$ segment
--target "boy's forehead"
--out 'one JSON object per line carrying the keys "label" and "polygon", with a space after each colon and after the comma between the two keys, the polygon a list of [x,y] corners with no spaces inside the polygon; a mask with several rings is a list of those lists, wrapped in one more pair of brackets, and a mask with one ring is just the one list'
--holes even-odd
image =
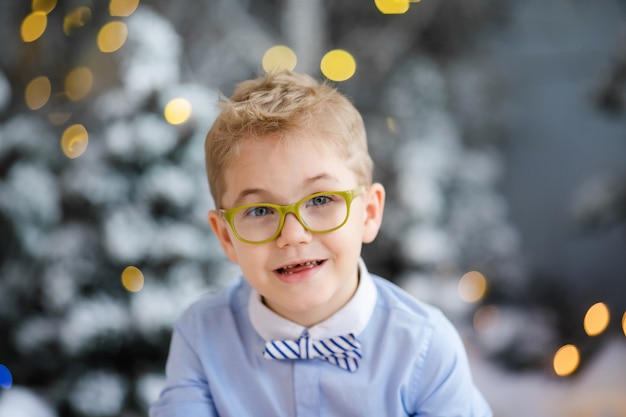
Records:
{"label": "boy's forehead", "polygon": [[317,187],[333,189],[354,181],[352,172],[345,165],[344,161],[334,152],[326,146],[321,146],[313,140],[296,140],[272,138],[252,138],[242,141],[237,154],[228,165],[225,170],[225,178],[224,203],[230,205],[238,203],[247,196],[266,196],[293,195],[299,192],[305,193]]}
{"label": "boy's forehead", "polygon": [[267,157],[275,156],[282,158],[288,156],[294,158],[298,158],[304,156],[309,156],[312,158],[336,158],[340,156],[337,147],[332,145],[330,141],[314,130],[299,129],[295,131],[289,131],[259,136],[248,136],[240,139],[237,151],[228,167],[232,167],[236,168],[244,164],[257,162],[259,160],[266,162]]}

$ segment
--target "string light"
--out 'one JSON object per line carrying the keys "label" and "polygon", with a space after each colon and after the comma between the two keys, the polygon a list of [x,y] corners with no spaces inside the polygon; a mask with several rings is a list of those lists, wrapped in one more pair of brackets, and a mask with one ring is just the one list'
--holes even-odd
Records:
{"label": "string light", "polygon": [[192,108],[191,103],[187,100],[183,98],[177,98],[168,102],[164,110],[164,116],[167,122],[173,125],[178,125],[186,122],[190,117],[192,112]]}
{"label": "string light", "polygon": [[461,299],[466,302],[471,303],[477,302],[484,297],[487,289],[487,281],[483,274],[477,271],[470,271],[463,275],[459,281],[458,286],[458,292]]}
{"label": "string light", "polygon": [[484,334],[496,328],[499,318],[499,312],[497,307],[492,305],[486,305],[479,308],[475,313],[473,317],[473,323],[475,331],[478,333]]}
{"label": "string light", "polygon": [[61,146],[64,153],[68,158],[73,159],[77,158],[85,152],[88,144],[88,133],[84,126],[80,124],[75,124],[68,127],[63,133],[61,141]]}
{"label": "string light", "polygon": [[88,67],[77,67],[70,72],[66,77],[65,82],[65,92],[68,98],[72,101],[77,101],[85,97],[91,90],[93,82],[93,73]]}
{"label": "string light", "polygon": [[46,14],[48,14],[55,8],[57,4],[57,0],[33,0],[32,3],[32,10],[35,11],[42,12]]}
{"label": "string light", "polygon": [[321,61],[320,68],[325,77],[333,81],[343,81],[347,80],[353,76],[356,70],[356,63],[354,57],[349,52],[340,49],[336,49],[325,54]]}
{"label": "string light", "polygon": [[106,24],[99,31],[97,38],[97,42],[99,50],[104,53],[108,53],[115,52],[123,46],[127,39],[128,31],[126,24],[120,21],[114,21]]}
{"label": "string light", "polygon": [[37,110],[44,106],[49,100],[51,93],[51,84],[49,79],[45,76],[39,76],[30,81],[26,87],[25,92],[25,101],[28,108],[32,110]]}
{"label": "string light", "polygon": [[284,70],[292,70],[296,67],[297,61],[297,57],[294,51],[288,47],[283,45],[278,45],[270,48],[266,51],[263,57],[262,62],[263,69],[268,73]]}
{"label": "string light", "polygon": [[602,333],[607,327],[609,323],[610,319],[610,314],[607,306],[603,303],[599,302],[590,307],[587,312],[584,318],[584,328],[586,333],[590,336],[596,336]]}
{"label": "string light", "polygon": [[47,17],[46,13],[39,11],[35,11],[26,16],[21,25],[20,33],[23,41],[27,43],[33,42],[40,38],[46,30],[47,24]]}
{"label": "string light", "polygon": [[82,6],[76,8],[71,11],[64,17],[63,28],[64,33],[68,36],[72,34],[75,30],[80,28],[84,26],[91,18],[91,11],[88,7]]}
{"label": "string light", "polygon": [[407,12],[409,8],[409,0],[374,0],[376,6],[381,13],[386,14],[403,14]]}
{"label": "string light", "polygon": [[55,111],[51,111],[53,112],[48,113],[48,119],[52,125],[59,126],[65,124],[70,118],[72,114],[69,112]]}
{"label": "string light", "polygon": [[129,16],[134,13],[137,8],[139,4],[139,0],[111,0],[109,6],[109,12],[111,16],[121,17],[125,17]]}
{"label": "string light", "polygon": [[132,292],[139,292],[143,288],[144,282],[144,276],[141,270],[134,266],[129,266],[124,269],[122,273],[121,280],[122,284],[127,291]]}
{"label": "string light", "polygon": [[575,345],[568,344],[561,347],[556,353],[554,357],[553,364],[555,372],[558,376],[566,376],[572,374],[578,368],[580,361],[580,354],[578,349]]}

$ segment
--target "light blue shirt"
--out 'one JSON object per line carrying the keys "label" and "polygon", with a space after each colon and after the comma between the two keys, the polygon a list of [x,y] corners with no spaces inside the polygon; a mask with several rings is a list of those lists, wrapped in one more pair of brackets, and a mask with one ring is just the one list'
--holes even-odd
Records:
{"label": "light blue shirt", "polygon": [[[215,295],[205,297],[191,306],[175,324],[166,369],[166,385],[159,398],[150,408],[150,417],[177,417],[342,416],[492,417],[489,407],[473,383],[464,347],[456,330],[440,311],[415,299],[390,282],[370,274],[361,261],[359,287],[350,302],[326,321],[307,329],[275,314],[262,303],[258,294],[241,278]],[[265,342],[277,339],[297,339],[305,330],[316,340],[353,332],[361,342],[363,357],[357,372],[351,373],[321,359],[301,360],[270,360],[263,357]]]}

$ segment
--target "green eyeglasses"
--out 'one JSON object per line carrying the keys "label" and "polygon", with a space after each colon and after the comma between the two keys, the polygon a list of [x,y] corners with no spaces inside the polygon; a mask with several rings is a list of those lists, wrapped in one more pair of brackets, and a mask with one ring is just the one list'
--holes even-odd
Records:
{"label": "green eyeglasses", "polygon": [[318,234],[331,232],[342,227],[348,220],[352,201],[362,193],[362,188],[353,190],[321,192],[310,195],[293,204],[283,206],[265,203],[248,204],[226,210],[220,210],[222,217],[228,222],[236,237],[242,242],[254,244],[262,244],[276,239],[280,234],[284,226],[285,216],[292,212],[304,228],[309,232]]}

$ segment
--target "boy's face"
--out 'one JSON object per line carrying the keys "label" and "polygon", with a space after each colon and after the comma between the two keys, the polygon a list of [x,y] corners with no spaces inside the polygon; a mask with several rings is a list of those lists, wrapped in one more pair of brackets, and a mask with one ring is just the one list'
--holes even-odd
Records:
{"label": "boy's face", "polygon": [[[245,278],[263,297],[265,304],[280,315],[305,326],[310,326],[327,318],[339,309],[352,297],[358,282],[358,262],[362,244],[374,240],[380,226],[384,201],[384,188],[379,184],[373,184],[351,202],[349,218],[343,227],[328,233],[314,234],[306,230],[291,212],[287,214],[280,234],[275,240],[260,244],[244,243],[235,237],[228,223],[215,211],[209,212],[209,221],[229,259],[239,264]],[[356,176],[330,149],[315,145],[315,136],[311,133],[298,133],[305,138],[285,147],[272,137],[255,140],[247,139],[242,144],[240,153],[225,172],[226,190],[222,200],[224,210],[252,203],[292,204],[316,192],[353,190],[360,188]]]}

